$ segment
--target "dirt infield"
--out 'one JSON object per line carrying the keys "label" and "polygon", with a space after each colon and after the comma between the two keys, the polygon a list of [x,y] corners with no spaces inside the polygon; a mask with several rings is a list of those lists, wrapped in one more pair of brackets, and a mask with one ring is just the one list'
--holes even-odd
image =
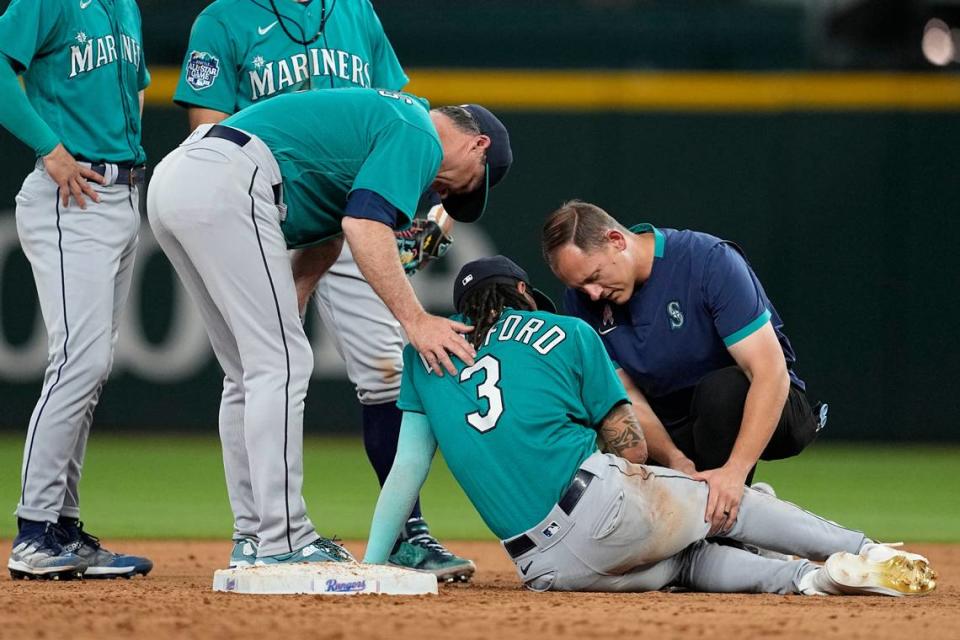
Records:
{"label": "dirt infield", "polygon": [[[376,597],[248,596],[211,592],[212,571],[223,565],[230,548],[223,542],[108,542],[108,547],[150,556],[157,567],[147,579],[58,583],[0,580],[0,638],[97,639],[121,638],[246,639],[325,639],[380,638],[393,640],[443,638],[462,640],[477,638],[519,639],[652,638],[659,640],[722,637],[740,639],[760,637],[820,639],[845,638],[916,640],[960,638],[960,545],[914,545],[910,548],[928,555],[941,576],[939,588],[932,596],[910,599],[873,597],[811,598],[797,596],[676,594],[536,594],[521,590],[511,565],[497,545],[490,543],[459,543],[451,545],[457,552],[477,560],[480,569],[472,585],[442,586],[440,595],[411,598]],[[354,553],[362,552],[362,544],[347,544]]]}

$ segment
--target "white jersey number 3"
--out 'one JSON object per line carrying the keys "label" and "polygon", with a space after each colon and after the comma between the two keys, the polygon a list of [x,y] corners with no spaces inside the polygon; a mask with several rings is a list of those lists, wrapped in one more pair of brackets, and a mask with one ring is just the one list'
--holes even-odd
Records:
{"label": "white jersey number 3", "polygon": [[500,363],[494,356],[486,355],[471,366],[462,370],[459,376],[461,382],[467,381],[480,371],[484,372],[486,379],[476,387],[478,398],[487,400],[489,406],[486,413],[474,412],[466,415],[466,419],[471,426],[482,433],[489,431],[495,428],[504,410],[501,390],[497,385],[500,379]]}

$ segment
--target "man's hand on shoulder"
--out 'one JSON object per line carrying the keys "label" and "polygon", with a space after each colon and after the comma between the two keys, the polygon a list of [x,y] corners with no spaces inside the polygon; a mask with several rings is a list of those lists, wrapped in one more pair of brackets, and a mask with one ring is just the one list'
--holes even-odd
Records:
{"label": "man's hand on shoulder", "polygon": [[404,327],[411,344],[422,356],[435,374],[442,377],[444,368],[452,375],[456,375],[457,371],[448,354],[457,356],[468,365],[472,365],[476,353],[472,346],[465,340],[462,334],[472,331],[473,327],[424,312],[416,321]]}

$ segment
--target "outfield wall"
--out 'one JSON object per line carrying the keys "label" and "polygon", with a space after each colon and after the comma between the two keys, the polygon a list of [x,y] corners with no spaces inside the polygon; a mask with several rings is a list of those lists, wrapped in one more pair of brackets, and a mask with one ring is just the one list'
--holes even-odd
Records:
{"label": "outfield wall", "polygon": [[[893,97],[879,103],[851,94],[840,106],[787,101],[767,107],[690,108],[636,104],[547,110],[530,103],[499,109],[513,136],[516,166],[494,196],[492,209],[478,226],[458,228],[457,241],[443,266],[414,278],[420,295],[433,311],[449,311],[451,272],[467,260],[498,250],[524,263],[539,284],[555,294],[559,288],[539,259],[538,232],[543,217],[565,198],[578,197],[595,201],[626,222],[648,221],[660,226],[702,229],[740,242],[782,316],[799,355],[799,369],[815,396],[832,402],[828,437],[849,439],[958,440],[955,424],[960,402],[951,385],[960,377],[960,343],[952,320],[960,315],[957,287],[960,185],[957,179],[960,124],[951,86],[932,104],[910,106]],[[97,410],[97,428],[215,430],[219,376],[197,317],[143,222],[141,252],[114,373]],[[17,246],[12,208],[19,182],[32,166],[28,151],[0,131],[0,156],[5,159],[0,191],[0,426],[23,430],[39,390],[45,358],[45,339],[27,264]],[[317,366],[308,399],[307,430],[316,433],[357,430],[358,411],[335,349],[310,320]],[[147,108],[145,144],[153,164],[186,134],[185,114],[155,98]]]}

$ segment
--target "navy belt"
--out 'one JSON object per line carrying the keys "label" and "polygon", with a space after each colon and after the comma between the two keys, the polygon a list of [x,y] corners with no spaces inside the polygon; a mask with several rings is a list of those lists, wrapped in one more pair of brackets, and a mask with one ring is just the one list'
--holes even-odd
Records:
{"label": "navy belt", "polygon": [[244,146],[250,141],[251,137],[242,131],[231,127],[218,124],[214,124],[207,132],[203,138],[218,138],[228,140],[240,146]]}
{"label": "navy belt", "polygon": [[[215,124],[205,133],[204,138],[217,138],[227,140],[241,147],[245,146],[251,139],[249,135],[242,131],[228,126]],[[282,203],[282,184],[272,185],[274,197],[274,202],[278,204]]]}
{"label": "navy belt", "polygon": [[107,167],[109,163],[117,168],[117,175],[114,184],[125,184],[130,186],[134,186],[143,184],[145,179],[145,166],[131,163],[115,163],[93,162],[79,156],[75,158],[79,162],[86,162],[90,164],[90,169],[102,176],[106,177],[108,173]]}
{"label": "navy belt", "polygon": [[[579,468],[574,477],[557,504],[562,511],[569,516],[582,497],[586,489],[595,477],[592,473]],[[534,541],[525,534],[521,535],[503,544],[507,552],[514,559],[519,557],[536,547]]]}

